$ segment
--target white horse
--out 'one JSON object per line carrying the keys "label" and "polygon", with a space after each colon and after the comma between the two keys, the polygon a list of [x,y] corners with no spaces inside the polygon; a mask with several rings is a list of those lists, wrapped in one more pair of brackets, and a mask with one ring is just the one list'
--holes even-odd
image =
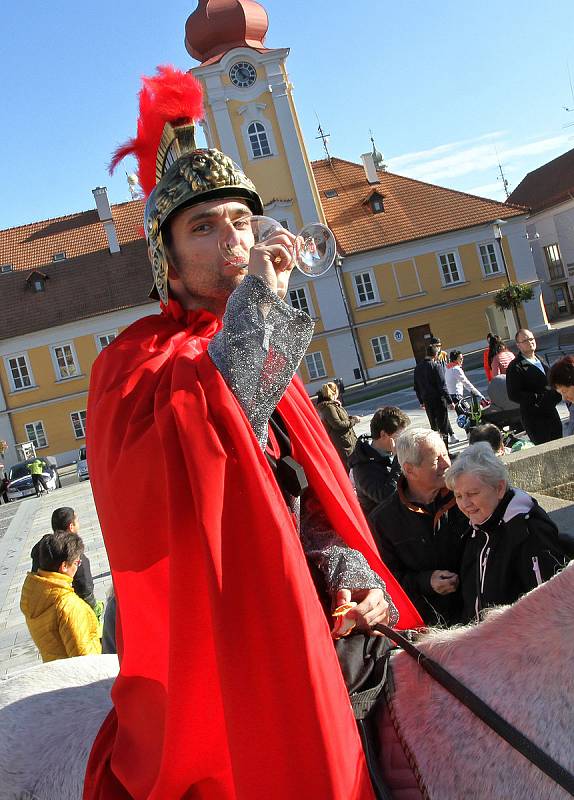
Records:
{"label": "white horse", "polygon": [[[421,649],[439,662],[571,773],[574,769],[574,564],[512,606],[492,611],[479,626],[432,632],[421,640]],[[115,656],[94,656],[51,662],[0,682],[0,800],[79,800],[89,751],[99,727],[111,707],[109,692],[118,668]],[[514,750],[429,677],[406,653],[398,652],[392,660],[395,689],[392,702],[398,726],[431,800],[555,800],[570,796]]]}

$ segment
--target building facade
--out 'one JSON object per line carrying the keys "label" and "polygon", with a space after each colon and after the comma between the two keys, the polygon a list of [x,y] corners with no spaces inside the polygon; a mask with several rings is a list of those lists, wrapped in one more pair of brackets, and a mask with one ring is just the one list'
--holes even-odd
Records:
{"label": "building facade", "polygon": [[15,444],[32,440],[39,455],[56,457],[60,464],[72,462],[85,441],[87,397],[91,367],[99,352],[133,321],[156,310],[158,305],[148,300],[151,279],[145,244],[139,233],[143,211],[142,200],[109,207],[104,189],[94,190],[98,209],[0,231],[0,294],[4,309],[0,322],[0,438],[9,444],[3,460],[7,466],[17,461]]}
{"label": "building facade", "polygon": [[566,153],[528,174],[510,195],[509,201],[526,206],[530,212],[526,228],[537,274],[541,282],[544,302],[550,319],[554,319],[574,313],[574,148]]}

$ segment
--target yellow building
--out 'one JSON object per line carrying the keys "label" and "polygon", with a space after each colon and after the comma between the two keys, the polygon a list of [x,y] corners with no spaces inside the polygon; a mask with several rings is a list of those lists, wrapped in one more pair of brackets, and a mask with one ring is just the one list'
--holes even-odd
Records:
{"label": "yellow building", "polygon": [[145,243],[139,233],[143,211],[142,200],[109,207],[105,189],[93,190],[98,209],[0,231],[0,294],[4,311],[0,319],[0,438],[10,445],[3,459],[7,466],[17,460],[14,444],[32,440],[40,456],[56,456],[60,464],[70,462],[84,443],[88,386],[91,367],[99,351],[132,322],[156,309],[147,297],[151,282]]}
{"label": "yellow building", "polygon": [[363,165],[332,158],[310,164],[298,120],[286,65],[288,48],[268,49],[264,43],[268,22],[264,8],[255,2],[211,0],[208,11],[202,2],[186,23],[186,48],[201,64],[190,71],[204,84],[206,117],[204,127],[208,142],[230,154],[253,180],[265,204],[265,212],[296,233],[303,223],[325,220],[337,238],[339,258],[336,269],[315,280],[296,274],[292,277],[288,300],[316,318],[315,335],[299,372],[310,391],[337,375],[347,384],[410,368],[421,355],[431,334],[441,337],[444,346],[467,351],[483,347],[488,330],[508,338],[516,331],[512,315],[497,311],[493,295],[510,281],[532,283],[535,297],[524,309],[525,323],[536,332],[548,327],[540,296],[539,284],[525,233],[526,210],[387,173],[377,150],[362,155]]}

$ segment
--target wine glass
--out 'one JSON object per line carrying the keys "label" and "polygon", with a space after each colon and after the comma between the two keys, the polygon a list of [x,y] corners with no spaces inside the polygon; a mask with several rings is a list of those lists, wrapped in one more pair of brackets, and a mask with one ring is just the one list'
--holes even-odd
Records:
{"label": "wine glass", "polygon": [[[333,234],[328,227],[319,223],[311,223],[306,225],[299,231],[292,250],[292,260],[297,268],[306,275],[313,277],[317,277],[324,274],[333,264],[336,253],[336,242]],[[248,253],[253,245],[263,243],[284,229],[274,218],[258,215],[240,217],[233,224],[241,241],[234,245],[227,243],[220,242],[220,249],[227,262],[239,266],[247,265]]]}

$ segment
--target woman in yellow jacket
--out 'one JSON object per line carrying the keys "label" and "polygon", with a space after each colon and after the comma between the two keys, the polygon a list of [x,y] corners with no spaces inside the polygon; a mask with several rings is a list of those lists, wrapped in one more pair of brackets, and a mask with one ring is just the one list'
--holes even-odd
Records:
{"label": "woman in yellow jacket", "polygon": [[57,532],[43,537],[39,551],[39,569],[37,573],[28,573],[22,589],[20,607],[26,619],[27,626],[44,662],[63,658],[102,653],[97,619],[93,611],[74,591],[72,582],[85,546],[78,535],[67,532]]}

